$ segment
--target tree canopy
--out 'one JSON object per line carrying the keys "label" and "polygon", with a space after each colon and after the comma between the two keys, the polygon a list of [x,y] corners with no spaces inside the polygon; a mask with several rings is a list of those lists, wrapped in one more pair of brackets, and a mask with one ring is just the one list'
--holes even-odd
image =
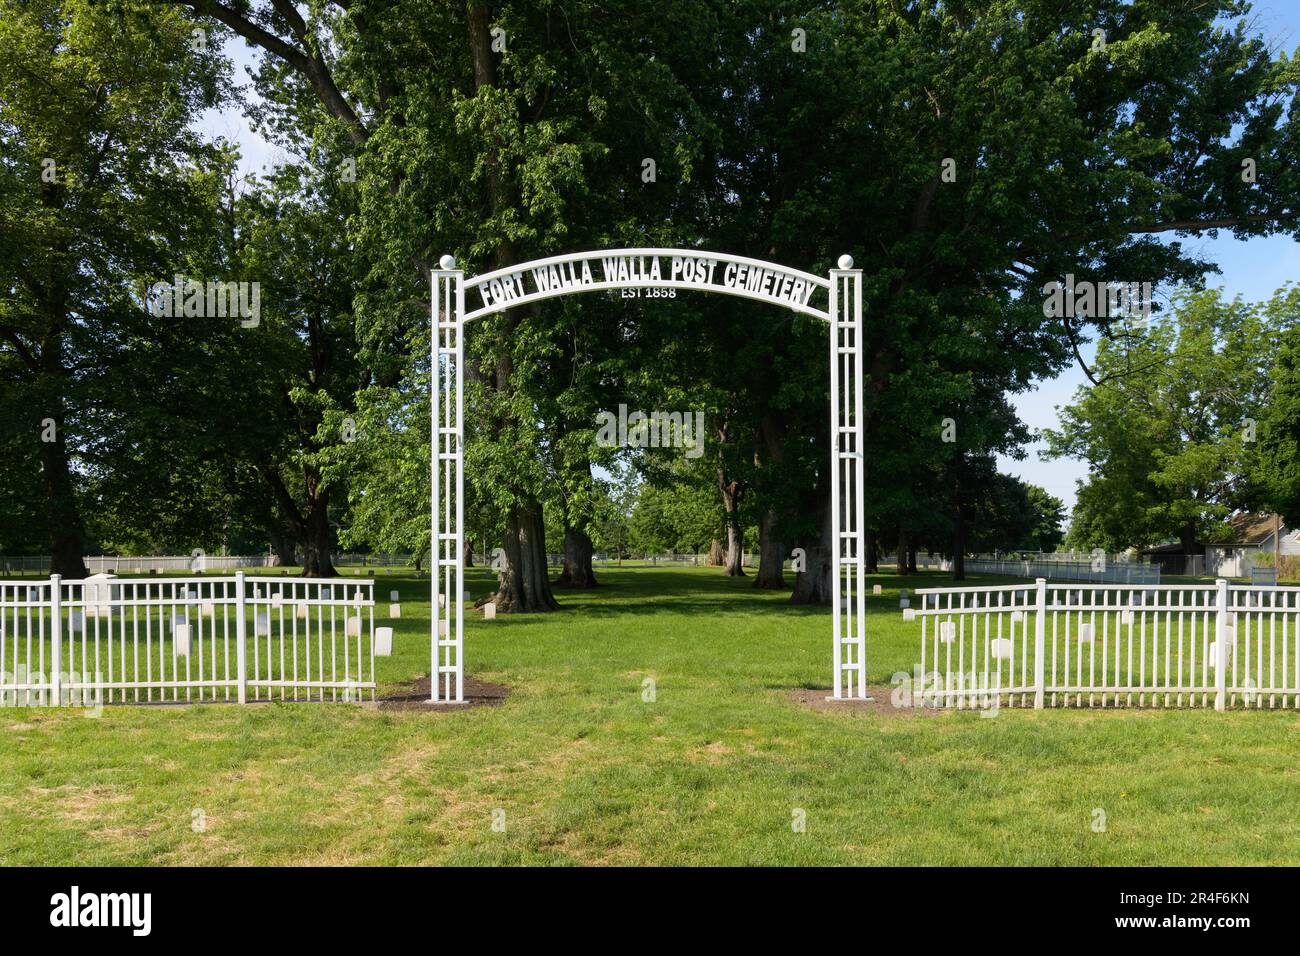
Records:
{"label": "tree canopy", "polygon": [[[1298,64],[1258,35],[1241,0],[1176,5],[1108,0],[951,3],[567,0],[430,4],[413,0],[330,0],[301,6],[276,0],[0,0],[0,398],[0,445],[14,465],[0,481],[0,550],[54,552],[57,567],[76,574],[88,549],[264,548],[328,575],[332,547],[428,553],[430,270],[447,253],[474,274],[561,252],[622,246],[676,246],[732,252],[823,273],[845,252],[863,269],[868,523],[873,551],[927,547],[958,557],[971,550],[1055,547],[1061,506],[1040,490],[996,473],[995,455],[1018,456],[1030,436],[1007,399],[1078,363],[1093,381],[1052,437],[1052,453],[1084,456],[1092,469],[1073,520],[1075,538],[1109,546],[1200,533],[1254,493],[1286,497],[1287,422],[1264,414],[1263,386],[1235,379],[1269,362],[1290,304],[1223,303],[1202,288],[1216,269],[1183,242],[1201,232],[1297,235]],[[741,301],[690,293],[655,300],[579,295],[507,310],[473,324],[467,335],[467,522],[475,543],[502,548],[495,602],[503,612],[556,608],[545,551],[563,551],[561,586],[595,587],[594,546],[724,547],[723,572],[744,575],[741,554],[760,553],[754,583],[811,603],[829,600],[829,427],[825,329],[818,321]],[[1190,289],[1140,334],[1098,311],[1058,314],[1044,308],[1045,287],[1066,277]],[[703,414],[701,457],[604,447],[597,439],[599,415],[622,406]],[[169,280],[258,284],[259,321],[150,312],[148,287]],[[240,182],[229,144],[204,142],[191,128],[203,109],[240,108],[288,159],[276,172]],[[232,87],[226,51],[235,43],[256,51],[255,100]],[[1262,423],[1258,465],[1238,434],[1250,409]],[[797,546],[809,564],[787,582],[782,563]]]}

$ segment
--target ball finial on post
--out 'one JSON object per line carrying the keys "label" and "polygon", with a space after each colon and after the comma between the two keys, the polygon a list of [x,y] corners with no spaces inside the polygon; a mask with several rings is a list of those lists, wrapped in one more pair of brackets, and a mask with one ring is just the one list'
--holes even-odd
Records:
{"label": "ball finial on post", "polygon": [[850,255],[846,254],[840,257],[838,261],[838,267],[842,270],[848,270],[853,268],[853,259]]}
{"label": "ball finial on post", "polygon": [[454,257],[450,255],[443,255],[440,260],[440,266],[442,270],[449,271],[454,270],[456,266],[456,261]]}

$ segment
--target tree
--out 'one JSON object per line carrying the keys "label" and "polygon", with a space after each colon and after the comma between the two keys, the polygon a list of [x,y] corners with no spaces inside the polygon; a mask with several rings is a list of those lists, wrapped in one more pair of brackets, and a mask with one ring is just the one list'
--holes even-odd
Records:
{"label": "tree", "polygon": [[[760,156],[784,175],[758,183],[750,177],[762,164],[742,160],[716,163],[721,175],[739,184],[726,194],[770,210],[770,240],[804,261],[828,263],[847,248],[864,270],[867,426],[872,488],[864,490],[877,530],[924,516],[929,489],[909,480],[923,466],[942,417],[959,418],[955,401],[968,374],[988,374],[1012,392],[1081,358],[1081,342],[1109,328],[1108,318],[1034,316],[1045,282],[1072,273],[1100,278],[1186,282],[1210,268],[1154,235],[1227,227],[1240,236],[1297,228],[1297,180],[1289,158],[1300,118],[1286,107],[1298,76],[1291,61],[1271,58],[1264,41],[1243,27],[1220,29],[1218,18],[1246,13],[1242,5],[1216,2],[1195,9],[1093,2],[1064,11],[1056,4],[974,4],[955,16],[947,6],[861,3],[805,14],[796,24],[807,29],[808,54],[802,59],[785,54],[791,21],[765,23],[741,88],[725,98],[739,128],[754,134],[737,145],[737,156]],[[818,515],[819,531],[804,539],[811,550],[829,545],[828,480],[814,471],[801,515]],[[1241,182],[1241,159],[1259,153],[1272,172],[1262,189]],[[828,597],[829,587],[799,582],[796,592]],[[1104,50],[1080,22],[1105,30]],[[823,582],[830,560],[811,562]],[[737,14],[759,22],[756,4]]]}
{"label": "tree", "polygon": [[1061,411],[1061,428],[1044,432],[1049,445],[1044,457],[1076,457],[1088,462],[1089,476],[1080,489],[1070,537],[1076,545],[1116,551],[1176,537],[1187,554],[1243,502],[1248,444],[1255,439],[1253,424],[1263,409],[1270,369],[1282,331],[1295,326],[1295,296],[1264,306],[1224,301],[1217,290],[1180,293],[1173,301],[1174,315],[1099,344],[1096,363],[1102,384],[1080,389],[1073,403]]}
{"label": "tree", "polygon": [[[427,350],[429,268],[443,252],[451,251],[473,271],[505,267],[568,242],[673,233],[673,190],[646,190],[640,178],[642,156],[654,155],[663,179],[688,180],[698,122],[676,66],[702,76],[712,63],[699,47],[710,35],[695,4],[580,3],[561,9],[549,4],[434,6],[416,2],[323,4],[300,9],[284,2],[227,5],[209,0],[187,0],[187,5],[237,33],[267,53],[259,81],[270,129],[291,142],[321,142],[356,165],[361,208],[352,234],[370,269],[357,297],[366,342],[364,356],[381,388],[418,369]],[[516,309],[478,324],[468,337],[471,412],[482,419],[481,440],[489,444],[470,472],[484,498],[504,513],[504,547],[495,602],[501,611],[550,609],[557,606],[547,578],[543,544],[547,469],[536,461],[539,426],[532,385],[546,381],[545,350],[551,347],[552,320],[545,309]]]}
{"label": "tree", "polygon": [[1064,539],[1063,523],[1065,518],[1065,503],[1038,485],[1026,484],[1025,489],[1031,513],[1031,523],[1028,533],[1017,547],[1029,550],[1044,552],[1054,552]]}
{"label": "tree", "polygon": [[[1159,281],[1196,279],[1209,267],[1154,235],[1225,227],[1243,236],[1295,228],[1297,181],[1287,161],[1296,139],[1295,68],[1242,27],[1221,25],[1247,8],[1226,0],[1186,9],[1096,0],[1062,10],[1058,4],[887,5],[865,1],[811,9],[794,18],[775,0],[731,3],[474,4],[430,7],[410,1],[293,4],[189,2],[268,52],[262,87],[278,129],[357,159],[360,214],[351,229],[368,268],[357,297],[368,364],[381,388],[421,371],[429,264],[449,249],[475,272],[568,248],[622,243],[713,246],[804,265],[820,273],[847,250],[864,270],[868,454],[874,465],[866,499],[898,506],[872,515],[876,529],[925,521],[925,495],[889,487],[931,467],[933,433],[976,374],[1013,391],[1079,357],[1082,340],[1110,326],[1105,318],[1034,315],[1043,283],[1068,273]],[[565,389],[556,309],[541,306],[482,322],[470,334],[473,415],[480,419],[482,498],[505,517],[507,560],[496,595],[505,610],[552,607],[540,549],[544,512],[574,502],[590,463],[538,449],[563,442],[605,391],[588,388],[557,418],[544,405]],[[795,599],[829,601],[830,525],[824,378],[783,410],[776,443],[758,439],[763,401],[773,390],[746,360],[734,370],[742,386],[707,406],[727,428],[721,486],[737,491],[736,530],[788,513],[790,530],[768,529],[769,552],[784,538],[808,549],[810,570],[796,578]],[[657,356],[644,351],[616,374],[631,383]],[[1247,155],[1269,173],[1248,187],[1239,175]],[[658,159],[659,189],[639,179],[645,157]],[[791,49],[790,30],[807,29],[807,53]],[[769,469],[788,479],[788,489],[766,479]],[[1090,28],[1105,30],[1106,44],[1097,49]],[[556,466],[572,476],[557,487]]]}
{"label": "tree", "polygon": [[662,486],[643,484],[640,488],[631,518],[628,541],[634,550],[650,552],[665,552],[697,554],[706,551],[719,524],[721,511],[714,486],[697,478],[694,480],[681,480]]}
{"label": "tree", "polygon": [[368,384],[369,372],[359,361],[352,300],[357,276],[355,257],[346,238],[347,203],[336,182],[305,167],[284,166],[266,186],[250,192],[240,204],[244,235],[237,258],[247,274],[263,277],[265,301],[263,327],[247,338],[237,367],[259,408],[246,408],[247,419],[232,455],[263,482],[275,506],[275,527],[286,527],[301,546],[304,576],[333,576],[330,551],[334,542],[331,514],[342,506],[342,478],[328,469],[332,447],[355,440],[356,424],[353,414],[356,391]]}
{"label": "tree", "polygon": [[1250,507],[1277,511],[1290,528],[1300,526],[1300,321],[1300,288],[1290,287],[1277,292],[1269,303],[1264,305],[1265,321],[1271,327],[1280,329],[1276,358],[1269,377],[1267,399],[1259,414],[1256,446],[1247,445],[1248,450],[1253,451],[1248,464],[1247,500]]}
{"label": "tree", "polygon": [[0,290],[0,364],[18,411],[8,420],[25,419],[17,430],[32,447],[20,459],[40,461],[41,510],[55,573],[84,578],[86,535],[83,495],[104,420],[151,384],[134,377],[128,390],[106,386],[136,375],[134,368],[114,376],[128,343],[151,337],[141,305],[141,284],[165,278],[192,233],[202,233],[205,192],[199,170],[215,164],[215,154],[188,129],[201,110],[219,105],[228,90],[215,42],[210,48],[194,45],[195,21],[180,10],[109,10],[86,0],[0,0]]}

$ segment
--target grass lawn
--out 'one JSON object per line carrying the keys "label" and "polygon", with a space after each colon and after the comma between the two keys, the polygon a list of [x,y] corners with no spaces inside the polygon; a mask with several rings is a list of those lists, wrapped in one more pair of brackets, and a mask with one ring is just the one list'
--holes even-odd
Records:
{"label": "grass lawn", "polygon": [[[504,863],[725,864],[1300,864],[1300,716],[1295,712],[1001,710],[994,720],[969,712],[914,716],[879,710],[819,710],[792,699],[796,690],[830,683],[829,610],[797,608],[710,569],[605,569],[597,592],[561,595],[564,612],[487,621],[467,614],[467,672],[513,689],[502,706],[387,712],[336,703],[105,708],[101,716],[30,709],[0,710],[0,862],[8,864],[500,864]],[[394,657],[380,660],[379,678],[390,689],[429,670],[427,584],[411,574],[379,577],[380,608],[394,586],[405,595]],[[894,575],[880,575],[886,594],[869,600],[869,682],[880,686],[918,659],[919,623],[902,622]],[[486,572],[472,568],[468,585],[476,595],[488,589]],[[944,584],[936,572],[906,581],[909,588]],[[655,701],[643,702],[644,678],[655,681]],[[791,828],[797,810],[804,811],[804,832]]]}

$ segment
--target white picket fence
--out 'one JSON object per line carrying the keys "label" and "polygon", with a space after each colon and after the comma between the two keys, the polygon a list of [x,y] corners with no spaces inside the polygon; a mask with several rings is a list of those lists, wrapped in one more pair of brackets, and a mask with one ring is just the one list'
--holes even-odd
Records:
{"label": "white picket fence", "polygon": [[325,700],[359,701],[367,689],[374,698],[374,582],[369,580],[247,577],[241,572],[229,577],[61,580],[57,574],[44,581],[0,581],[0,704],[11,706],[95,706],[99,704],[196,701]]}
{"label": "white picket fence", "polygon": [[921,619],[921,660],[912,685],[913,705],[966,708],[1070,706],[1213,707],[1283,708],[1300,706],[1300,588],[1235,585],[1221,579],[1212,584],[1136,586],[1052,584],[1040,577],[1034,585],[919,589],[920,607],[904,610],[905,619]]}

